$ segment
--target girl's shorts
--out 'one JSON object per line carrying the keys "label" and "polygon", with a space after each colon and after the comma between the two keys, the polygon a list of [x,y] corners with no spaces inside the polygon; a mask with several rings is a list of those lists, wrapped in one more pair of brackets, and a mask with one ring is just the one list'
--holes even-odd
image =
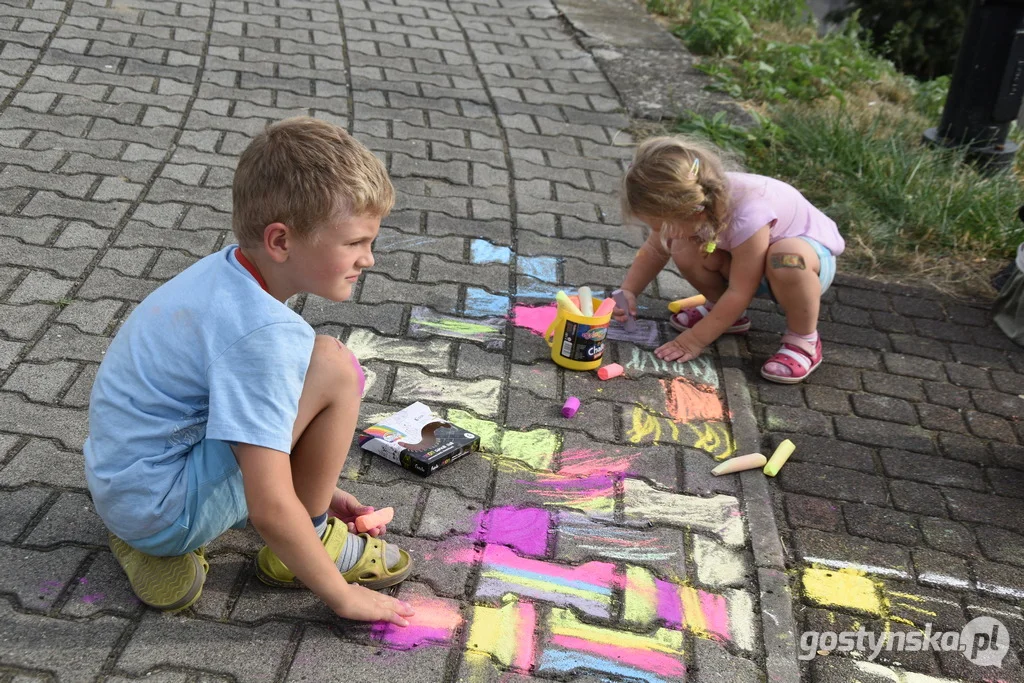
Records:
{"label": "girl's shorts", "polygon": [[[804,240],[813,248],[819,259],[820,264],[819,275],[819,281],[822,295],[828,290],[834,279],[836,272],[836,258],[827,247],[810,237],[803,236],[799,237]],[[767,278],[763,277],[755,296],[769,294],[774,299]]]}
{"label": "girl's shorts", "polygon": [[149,537],[128,542],[131,546],[149,555],[162,556],[176,556],[188,553],[212,541],[231,528],[244,528],[248,515],[241,472],[229,442],[206,438],[195,445],[186,457],[187,462],[184,474],[188,479],[185,506],[180,516],[170,527]]}

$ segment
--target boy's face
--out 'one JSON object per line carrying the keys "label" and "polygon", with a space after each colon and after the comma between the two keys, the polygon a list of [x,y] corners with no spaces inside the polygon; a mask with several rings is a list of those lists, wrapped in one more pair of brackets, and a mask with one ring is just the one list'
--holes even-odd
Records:
{"label": "boy's face", "polygon": [[349,299],[354,285],[363,271],[375,265],[371,248],[380,228],[380,217],[353,216],[334,219],[318,230],[312,239],[299,241],[294,244],[293,257],[288,261],[296,266],[292,276],[299,291],[308,292],[332,301],[341,301]]}

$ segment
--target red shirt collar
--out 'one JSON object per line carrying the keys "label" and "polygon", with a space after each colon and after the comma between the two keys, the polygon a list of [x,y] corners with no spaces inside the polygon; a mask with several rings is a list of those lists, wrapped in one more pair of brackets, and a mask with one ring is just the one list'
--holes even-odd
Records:
{"label": "red shirt collar", "polygon": [[245,257],[240,248],[236,248],[235,253],[236,258],[241,265],[254,277],[263,290],[269,292],[268,288],[264,279],[256,267]]}

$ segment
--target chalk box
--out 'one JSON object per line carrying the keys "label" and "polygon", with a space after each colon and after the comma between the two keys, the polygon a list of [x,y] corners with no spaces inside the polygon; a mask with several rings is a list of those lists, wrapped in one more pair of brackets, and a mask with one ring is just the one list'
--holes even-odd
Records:
{"label": "chalk box", "polygon": [[481,437],[432,414],[431,409],[421,402],[417,402],[362,431],[359,446],[423,477],[447,466],[468,454],[479,449]]}

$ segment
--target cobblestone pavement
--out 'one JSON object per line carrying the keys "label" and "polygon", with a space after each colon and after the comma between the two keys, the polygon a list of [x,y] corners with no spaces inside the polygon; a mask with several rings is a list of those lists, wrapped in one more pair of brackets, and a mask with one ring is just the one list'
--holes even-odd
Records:
{"label": "cobblestone pavement", "polygon": [[[0,683],[148,680],[161,683],[233,681],[523,681],[528,679],[758,681],[772,656],[762,645],[759,589],[773,574],[757,569],[738,478],[711,479],[713,461],[736,451],[715,356],[684,366],[659,364],[650,352],[665,327],[648,320],[631,342],[617,329],[608,354],[627,366],[629,378],[602,384],[591,374],[557,372],[539,335],[555,289],[588,284],[600,290],[618,285],[641,234],[620,227],[614,191],[628,151],[621,102],[590,54],[582,50],[553,6],[545,2],[265,2],[18,0],[0,2],[0,560]],[[228,242],[231,176],[236,156],[267,121],[305,113],[344,124],[386,160],[400,197],[376,244],[377,265],[345,305],[301,297],[293,304],[318,331],[343,338],[369,369],[361,424],[420,399],[483,435],[484,451],[424,480],[353,447],[341,483],[366,503],[396,507],[392,536],[417,557],[417,570],[397,591],[419,609],[407,630],[341,623],[309,593],[268,589],[255,580],[250,563],[260,541],[252,530],[229,532],[210,547],[211,570],[201,601],[184,615],[163,615],[139,605],[112,557],[85,488],[81,455],[89,387],[111,336],[136,303],[163,281]],[[666,272],[648,306],[661,315],[666,299],[690,293],[680,280]],[[571,423],[557,412],[570,393],[584,401]],[[789,598],[773,592],[784,613]]]}
{"label": "cobblestone pavement", "polygon": [[[1024,351],[1007,340],[991,321],[990,311],[923,291],[840,276],[821,313],[825,362],[804,386],[785,387],[751,379],[766,454],[786,437],[798,447],[774,487],[777,515],[784,533],[794,587],[802,602],[797,612],[799,626],[810,631],[911,631],[932,624],[934,631],[959,631],[974,617],[997,618],[1009,632],[1011,647],[1000,668],[974,666],[959,652],[884,652],[872,663],[834,656],[817,658],[808,667],[817,682],[935,681],[937,676],[976,681],[1022,681],[1024,570],[1024,432],[1020,420],[1024,406]],[[759,360],[774,351],[783,322],[766,301],[756,301],[760,310],[751,315],[755,330],[743,347]],[[910,671],[930,676],[898,678],[893,671]]]}

